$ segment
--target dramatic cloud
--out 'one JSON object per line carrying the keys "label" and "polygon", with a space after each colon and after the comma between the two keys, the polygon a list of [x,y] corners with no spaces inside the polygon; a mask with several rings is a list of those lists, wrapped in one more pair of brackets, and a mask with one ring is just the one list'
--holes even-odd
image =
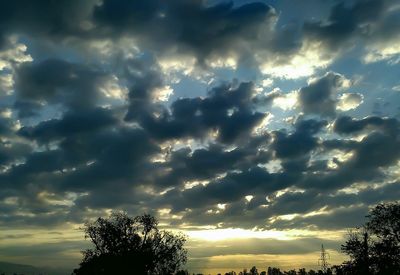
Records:
{"label": "dramatic cloud", "polygon": [[[9,261],[45,264],[44,257],[48,255],[55,265],[71,267],[80,258],[79,249],[84,248],[76,229],[86,220],[107,215],[113,210],[123,210],[134,216],[146,212],[158,216],[162,227],[183,230],[191,236],[191,263],[241,256],[236,254],[295,256],[307,263],[323,241],[336,255],[347,228],[361,224],[369,208],[381,202],[393,201],[399,198],[400,133],[399,110],[399,5],[393,1],[367,0],[343,1],[305,1],[301,5],[292,1],[114,0],[73,1],[33,1],[17,0],[0,2],[0,229],[7,237],[1,236],[0,255]],[[49,231],[62,236],[54,241]]]}
{"label": "dramatic cloud", "polygon": [[136,119],[142,127],[152,134],[156,139],[173,139],[190,137],[199,138],[203,138],[211,131],[215,131],[219,140],[225,143],[230,143],[241,137],[248,136],[251,132],[268,114],[254,111],[256,98],[253,83],[242,83],[236,87],[229,84],[213,88],[205,98],[182,98],[177,100],[171,104],[171,112],[160,106],[155,106],[148,102],[151,97],[145,87],[133,87],[130,94],[131,101],[134,105],[130,107],[130,111],[126,117],[127,121]]}
{"label": "dramatic cloud", "polygon": [[335,114],[336,105],[335,92],[340,88],[346,87],[347,80],[343,76],[339,74],[333,73],[329,73],[321,78],[314,80],[307,86],[300,89],[299,96],[300,105],[305,113],[311,113],[320,114],[326,116],[330,116]]}
{"label": "dramatic cloud", "polygon": [[233,2],[220,3],[213,6],[206,6],[203,0],[188,1],[174,0],[166,3],[156,0],[147,1],[143,3],[139,1],[114,1],[106,0],[94,9],[93,18],[97,28],[106,35],[136,35],[142,45],[158,51],[181,51],[195,54],[202,63],[208,58],[221,56],[225,59],[231,55],[236,59],[240,57],[247,52],[254,42],[258,43],[259,35],[271,26],[276,16],[272,8],[260,2],[249,3],[235,8]]}

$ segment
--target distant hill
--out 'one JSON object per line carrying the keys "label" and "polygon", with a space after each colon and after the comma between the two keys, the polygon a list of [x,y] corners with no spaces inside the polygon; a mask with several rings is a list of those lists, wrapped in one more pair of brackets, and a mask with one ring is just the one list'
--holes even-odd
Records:
{"label": "distant hill", "polygon": [[29,265],[18,264],[6,262],[1,262],[0,260],[0,274],[13,275],[14,273],[18,274],[31,275],[66,275],[71,274],[72,271],[70,271],[63,269],[42,268]]}

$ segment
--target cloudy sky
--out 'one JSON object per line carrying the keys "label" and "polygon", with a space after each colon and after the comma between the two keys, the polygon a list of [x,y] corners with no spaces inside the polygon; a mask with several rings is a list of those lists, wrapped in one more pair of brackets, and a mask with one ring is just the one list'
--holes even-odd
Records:
{"label": "cloudy sky", "polygon": [[315,268],[321,243],[328,248],[333,263],[344,260],[338,252],[347,229],[362,224],[369,208],[381,202],[400,198],[399,172],[400,160],[400,3],[394,0],[240,0],[234,1],[206,0],[73,0],[51,1],[12,0],[0,3],[0,260],[20,263],[75,268],[81,257],[79,251],[88,245],[79,229],[83,222],[122,209],[134,216],[146,212],[158,216],[162,228],[182,230],[189,236],[189,268],[193,271],[222,271],[255,265],[261,268],[271,265],[285,268],[302,266]]}

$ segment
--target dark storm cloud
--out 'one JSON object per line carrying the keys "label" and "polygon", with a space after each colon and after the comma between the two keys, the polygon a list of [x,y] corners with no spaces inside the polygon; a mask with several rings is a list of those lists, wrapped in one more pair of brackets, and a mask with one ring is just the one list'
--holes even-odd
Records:
{"label": "dark storm cloud", "polygon": [[86,141],[92,143],[92,149],[98,148],[98,152],[94,159],[94,163],[76,171],[72,172],[65,176],[62,183],[65,189],[74,188],[79,189],[92,186],[99,184],[112,184],[122,180],[124,184],[132,185],[137,179],[146,177],[145,171],[153,165],[149,161],[149,157],[154,154],[159,152],[159,147],[151,140],[147,134],[140,130],[124,129],[123,128],[117,131],[110,131],[97,135],[96,140]]}
{"label": "dark storm cloud", "polygon": [[[247,227],[262,226],[269,217],[297,213],[306,213],[326,207],[336,213],[336,208],[347,206],[351,203],[369,205],[396,198],[398,192],[392,192],[398,188],[398,183],[393,183],[377,189],[368,188],[357,194],[344,194],[336,193],[342,188],[348,187],[355,183],[364,182],[368,184],[382,182],[391,179],[381,170],[395,165],[400,158],[398,134],[393,130],[398,126],[382,128],[383,130],[371,133],[359,141],[330,140],[319,143],[313,142],[313,147],[307,150],[294,150],[304,145],[297,138],[287,139],[285,148],[292,148],[296,154],[288,154],[288,159],[281,162],[282,170],[274,173],[268,172],[263,168],[251,168],[246,171],[229,173],[221,179],[211,181],[207,186],[199,185],[183,191],[173,190],[166,193],[161,201],[156,202],[164,206],[171,206],[173,211],[179,212],[190,208],[183,220],[198,224],[212,224],[221,223],[228,227]],[[326,125],[326,121],[310,120],[300,120],[295,125],[295,132],[289,136],[301,134],[312,140],[314,136]],[[282,228],[308,224],[325,229],[334,225],[326,220],[347,216],[345,212],[338,210],[337,217],[328,215],[312,218],[308,218],[290,226],[290,222],[282,221]],[[311,160],[307,153],[317,151],[322,156],[334,149],[352,153],[348,160],[343,161],[333,158],[336,168],[329,167],[327,160]],[[303,193],[287,193],[271,201],[265,201],[266,197],[274,198],[274,193],[287,187],[304,189]],[[352,226],[351,219],[342,218],[343,223],[337,223],[336,227],[340,228]],[[227,203],[225,210],[215,208],[218,203]],[[275,148],[280,136],[275,136],[271,148]],[[248,203],[243,199],[247,195],[254,195],[253,199]],[[218,210],[219,214],[206,212],[211,209]],[[359,215],[361,210],[367,212],[364,208],[350,216]],[[390,191],[391,195],[385,195],[386,189]],[[392,121],[388,125],[398,125]]]}
{"label": "dark storm cloud", "polygon": [[33,148],[28,144],[16,139],[15,126],[16,128],[15,121],[10,117],[4,116],[4,114],[0,114],[0,171],[1,171],[14,161],[23,158],[32,151]]}
{"label": "dark storm cloud", "polygon": [[147,57],[145,58],[131,58],[123,62],[123,66],[122,75],[129,85],[129,91],[128,95],[129,107],[125,117],[125,121],[139,120],[143,116],[151,116],[155,112],[165,112],[166,110],[159,104],[155,103],[156,91],[157,88],[162,88],[164,83],[163,76],[162,78],[161,70],[152,57]]}
{"label": "dark storm cloud", "polygon": [[103,108],[97,108],[70,112],[65,113],[61,119],[53,119],[41,122],[35,126],[23,127],[18,131],[19,135],[30,139],[35,140],[39,143],[45,144],[54,141],[63,139],[73,135],[83,134],[86,132],[92,132],[105,127],[117,124],[117,119],[113,116],[111,111]]}
{"label": "dark storm cloud", "polygon": [[398,136],[392,136],[376,132],[371,134],[364,138],[356,149],[353,157],[350,162],[356,168],[375,168],[384,167],[392,165],[396,163],[400,156],[400,141]]}
{"label": "dark storm cloud", "polygon": [[243,146],[232,150],[228,150],[223,146],[219,144],[211,144],[204,148],[197,149],[192,151],[189,147],[172,152],[166,167],[171,170],[167,175],[162,175],[160,179],[155,180],[155,184],[162,186],[178,186],[185,182],[200,180],[207,180],[212,179],[216,176],[230,170],[243,170],[251,167],[256,163],[267,163],[271,158],[271,153],[262,148],[269,143],[269,136],[261,136],[259,137],[250,139],[250,141]]}
{"label": "dark storm cloud", "polygon": [[112,36],[116,34],[133,34],[138,36],[147,47],[161,51],[172,49],[177,46],[180,51],[193,53],[201,60],[216,52],[222,55],[231,51],[242,54],[235,49],[242,44],[258,41],[260,29],[269,27],[275,17],[275,13],[272,8],[261,2],[250,3],[237,7],[231,1],[218,4],[214,6],[206,6],[203,0],[186,1],[178,0],[163,2],[158,0],[142,1],[132,1],[122,0],[118,1],[104,0],[101,5],[94,8],[94,21],[100,30]]}
{"label": "dark storm cloud", "polygon": [[248,47],[252,47],[253,42],[258,43],[260,33],[270,29],[276,19],[275,9],[261,2],[248,3],[237,7],[231,1],[209,6],[202,0],[187,1],[177,0],[168,1],[152,0],[145,1],[133,0],[122,0],[112,1],[108,0],[74,1],[43,1],[39,4],[24,0],[2,1],[0,8],[1,12],[0,45],[4,47],[7,43],[7,36],[16,33],[56,42],[76,43],[76,40],[105,39],[127,37],[137,38],[141,47],[161,53],[175,51],[192,54],[198,58],[201,63],[212,54],[224,55],[232,52],[238,55],[251,55]]}
{"label": "dark storm cloud", "polygon": [[89,16],[94,5],[98,1],[84,1],[86,2],[71,0],[73,1],[66,0],[56,1],[46,0],[39,3],[26,0],[17,0],[13,1],[1,1],[0,6],[0,49],[7,44],[6,36],[12,35],[16,33],[25,35],[36,36],[46,39],[62,40],[68,37],[80,35],[84,32],[82,25],[85,20],[90,19]]}
{"label": "dark storm cloud", "polygon": [[[211,181],[205,186],[199,185],[181,192],[176,189],[167,192],[161,199],[157,199],[156,203],[162,205],[172,206],[173,211],[181,211],[187,208],[193,210],[197,209],[202,212],[202,209],[212,207],[219,203],[233,203],[236,201],[241,201],[246,195],[252,195],[256,197],[254,204],[258,199],[259,205],[249,206],[248,218],[252,209],[265,202],[265,197],[272,195],[277,191],[295,185],[302,180],[304,172],[307,172],[308,161],[300,158],[296,164],[299,167],[293,168],[295,164],[291,162],[283,165],[284,170],[279,172],[273,173],[268,172],[264,167],[254,166],[247,169],[233,170],[224,176]],[[240,205],[237,210],[243,209],[243,205]],[[264,164],[260,160],[259,164]],[[258,162],[253,162],[254,165]]]}
{"label": "dark storm cloud", "polygon": [[14,127],[14,122],[12,119],[1,114],[0,115],[0,136],[8,136],[14,132],[12,128]]}
{"label": "dark storm cloud", "polygon": [[[109,129],[87,134],[77,135],[65,136],[58,149],[34,152],[26,157],[25,163],[17,165],[2,175],[0,181],[9,183],[10,188],[18,182],[21,184],[40,179],[43,184],[47,184],[51,188],[58,188],[66,190],[80,190],[85,191],[95,186],[101,188],[102,184],[111,184],[122,180],[134,182],[135,177],[141,169],[152,166],[148,161],[149,156],[159,151],[158,146],[142,130],[136,129],[129,129],[121,127],[117,130]],[[58,179],[56,183],[51,183],[54,179]],[[59,171],[58,175],[53,173]]]}
{"label": "dark storm cloud", "polygon": [[21,159],[22,159],[32,151],[32,147],[27,144],[20,142],[4,141],[0,141],[0,168],[1,170],[16,160]]}
{"label": "dark storm cloud", "polygon": [[295,128],[295,132],[291,134],[287,135],[285,132],[279,131],[274,132],[274,141],[272,147],[276,153],[276,157],[281,158],[290,158],[302,156],[306,154],[315,149],[318,145],[318,139],[314,135],[318,133],[326,124],[326,121],[308,120],[303,120],[296,123]]}
{"label": "dark storm cloud", "polygon": [[[32,226],[52,226],[70,222],[79,223],[91,215],[88,207],[93,210],[108,207],[112,208],[127,205],[133,212],[144,211],[140,209],[133,210],[138,205],[150,200],[150,194],[137,190],[138,186],[146,184],[151,174],[156,172],[156,166],[150,162],[150,157],[154,154],[159,152],[159,148],[143,130],[120,127],[116,128],[114,124],[112,128],[92,128],[82,132],[76,129],[69,133],[65,133],[57,149],[49,149],[42,151],[27,152],[23,157],[24,163],[14,165],[0,175],[0,180],[2,187],[0,194],[1,199],[12,198],[10,202],[5,201],[0,205],[1,213],[8,213],[0,218],[0,226],[22,226],[26,223]],[[67,202],[71,199],[70,192],[76,192],[84,195],[74,198],[73,205]],[[62,131],[56,132],[57,127],[49,126],[55,134],[51,138],[58,139]],[[53,204],[52,200],[61,201],[67,201],[66,204]],[[28,217],[20,212],[22,211],[32,214]],[[39,125],[43,130],[45,125]],[[47,133],[44,130],[37,133]]]}
{"label": "dark storm cloud", "polygon": [[[22,161],[12,166],[1,174],[0,180],[4,187],[3,197],[17,196],[24,201],[24,208],[31,213],[48,213],[38,222],[44,224],[57,224],[64,220],[77,219],[81,210],[87,208],[118,207],[127,203],[134,205],[142,204],[144,200],[151,201],[151,195],[136,190],[138,186],[177,186],[187,181],[213,178],[218,174],[234,169],[243,170],[254,166],[254,163],[265,163],[272,156],[262,147],[269,143],[269,135],[254,136],[250,133],[265,115],[254,110],[259,105],[268,103],[272,100],[256,95],[253,83],[225,84],[211,89],[207,97],[179,99],[171,104],[171,112],[164,106],[154,100],[154,90],[163,86],[163,80],[153,60],[127,60],[119,73],[131,88],[128,95],[129,105],[126,119],[138,126],[124,126],[112,108],[98,108],[100,97],[100,87],[108,79],[108,75],[94,67],[58,60],[46,60],[42,62],[22,65],[16,72],[16,88],[17,102],[14,106],[25,107],[24,103],[31,103],[41,106],[42,102],[61,107],[63,112],[60,118],[53,118],[39,122],[32,126],[22,126],[17,133],[22,140],[33,141],[40,146],[45,145],[41,149],[31,152],[26,151],[20,156]],[[244,147],[231,150],[217,143],[209,147],[188,152],[184,150],[174,151],[166,164],[154,163],[149,159],[162,151],[153,138],[165,140],[187,137],[205,138],[208,130],[219,130],[219,137],[217,141],[232,143],[244,137],[249,137],[240,141]],[[87,194],[74,200],[75,207],[71,208],[65,206],[57,208],[40,199],[41,190],[47,190],[52,193],[61,195],[70,192],[81,192]],[[160,118],[152,117],[154,128],[150,127],[144,118],[156,110],[161,110],[165,112]],[[21,224],[25,217],[17,215],[14,209],[7,223]],[[162,178],[164,168],[171,172]],[[68,210],[68,215],[57,215]],[[181,128],[173,127],[178,121]],[[26,107],[19,111],[27,112]],[[36,190],[30,188],[36,185]],[[17,204],[22,205],[20,199]]]}
{"label": "dark storm cloud", "polygon": [[267,193],[276,191],[286,187],[287,182],[283,181],[280,181],[278,176],[270,174],[265,169],[258,167],[253,167],[246,171],[238,172],[230,172],[223,178],[212,181],[207,186],[198,185],[190,189],[185,190],[181,192],[174,190],[167,192],[162,199],[167,204],[173,204],[174,211],[184,210],[186,208],[201,208],[206,205],[210,206],[222,203],[232,202],[240,199],[247,195],[259,192]]}
{"label": "dark storm cloud", "polygon": [[384,11],[385,1],[377,0],[360,0],[350,4],[345,1],[340,1],[332,7],[329,17],[326,21],[310,22],[305,22],[304,29],[305,35],[314,39],[325,42],[327,46],[333,50],[342,45],[349,40],[363,33],[368,31],[368,25],[375,22],[382,16]]}
{"label": "dark storm cloud", "polygon": [[338,90],[337,89],[342,87],[343,83],[344,77],[338,74],[330,72],[324,76],[312,82],[307,86],[300,89],[299,102],[304,113],[318,114],[326,116],[331,116],[335,114],[336,106],[336,101],[334,93]]}
{"label": "dark storm cloud", "polygon": [[322,230],[331,229],[331,230],[349,228],[353,228],[361,226],[365,221],[365,217],[368,213],[368,207],[364,206],[358,207],[359,206],[354,206],[350,208],[343,208],[335,210],[333,213],[327,214],[323,214],[314,216],[294,218],[293,220],[281,220],[277,221],[272,224],[273,228],[314,228]]}
{"label": "dark storm cloud", "polygon": [[398,182],[393,182],[376,188],[370,187],[362,189],[356,193],[332,192],[334,193],[324,192],[319,192],[315,190],[306,192],[288,192],[279,197],[273,199],[269,210],[271,214],[278,215],[295,214],[293,213],[304,214],[313,211],[319,210],[327,206],[327,210],[332,210],[340,207],[344,207],[348,208],[352,205],[358,205],[363,204],[367,205],[376,204],[384,200],[395,200],[400,191],[398,188]]}
{"label": "dark storm cloud", "polygon": [[[10,115],[0,117],[0,190],[1,226],[22,226],[26,224],[50,226],[67,222],[81,222],[83,217],[106,208],[129,208],[134,213],[166,207],[183,216],[182,222],[200,225],[204,224],[251,228],[290,228],[312,226],[323,229],[348,227],[366,210],[368,205],[397,198],[398,182],[375,190],[370,186],[391,180],[387,170],[397,164],[400,158],[399,125],[397,119],[374,116],[360,119],[340,115],[333,124],[333,133],[326,131],[327,119],[336,115],[338,100],[335,93],[344,86],[344,76],[331,72],[311,82],[299,90],[299,105],[305,116],[312,115],[313,119],[296,118],[292,129],[276,128],[269,134],[266,128],[254,130],[268,117],[269,104],[280,93],[260,94],[255,83],[235,81],[208,88],[208,92],[203,98],[188,89],[189,97],[175,99],[171,102],[160,102],[157,98],[159,90],[170,84],[165,78],[157,57],[187,54],[196,57],[200,64],[230,55],[246,62],[265,51],[285,64],[295,55],[297,50],[311,41],[324,44],[319,55],[336,53],[345,42],[374,33],[373,22],[379,22],[378,29],[386,27],[388,31],[382,37],[395,36],[390,24],[395,18],[381,20],[385,15],[385,2],[369,0],[335,4],[327,21],[306,22],[304,26],[288,24],[275,28],[278,17],[274,9],[260,2],[238,5],[228,1],[211,7],[199,0],[146,1],[104,0],[96,5],[95,1],[42,1],[40,5],[31,1],[0,2],[0,47],[11,47],[8,35],[21,34],[21,40],[30,48],[29,38],[71,47],[76,51],[89,51],[88,43],[111,40],[112,61],[81,59],[68,51],[58,59],[39,58],[12,67],[14,84]],[[129,91],[125,102],[116,107],[101,91],[114,74]],[[141,52],[130,58],[113,48],[124,37],[135,38]],[[304,214],[327,207],[328,214],[266,224],[269,218],[294,213]],[[364,184],[366,189],[356,194],[343,194],[338,191],[355,184]],[[55,201],[64,201],[72,193],[75,197],[63,205],[56,205],[43,197],[51,195]],[[209,183],[185,189],[185,185],[201,181]],[[287,188],[302,191],[277,194]],[[218,203],[226,203],[225,209],[215,209]],[[338,152],[350,154],[342,161]],[[366,135],[360,140],[353,138],[361,133]],[[245,200],[246,195],[255,196],[249,201]],[[191,139],[191,145],[181,145]],[[36,215],[27,217],[24,212]]]}
{"label": "dark storm cloud", "polygon": [[361,132],[365,130],[373,130],[380,129],[388,134],[394,135],[398,134],[400,130],[400,126],[398,120],[393,118],[385,118],[374,116],[367,117],[362,119],[357,119],[347,116],[343,116],[335,120],[334,126],[334,131],[340,134],[345,134],[349,135]]}
{"label": "dark storm cloud", "polygon": [[109,76],[99,69],[86,66],[82,64],[72,63],[62,60],[51,59],[38,63],[26,63],[19,67],[15,76],[15,87],[17,98],[15,108],[20,109],[20,116],[34,114],[43,103],[52,104],[58,104],[70,109],[77,110],[81,110],[92,107],[100,100],[102,96],[99,90],[100,85],[104,85]]}
{"label": "dark storm cloud", "polygon": [[[175,101],[171,104],[171,111],[163,109],[160,115],[156,116],[148,111],[153,111],[150,107],[137,114],[137,118],[128,113],[127,120],[136,118],[140,125],[153,136],[158,139],[176,139],[189,137],[200,138],[206,137],[209,131],[218,131],[218,139],[224,143],[231,143],[243,137],[248,137],[253,129],[268,115],[254,110],[255,95],[253,83],[240,83],[237,87],[228,84],[216,87],[210,90],[207,97],[203,98],[198,97],[194,98],[182,98]],[[146,100],[143,100],[142,104],[146,105]],[[140,89],[136,90],[142,93]]]}
{"label": "dark storm cloud", "polygon": [[[262,194],[256,194],[254,198],[249,202],[243,199],[234,201],[225,205],[225,209],[216,208],[216,205],[206,204],[202,207],[184,213],[183,220],[194,225],[212,225],[219,224],[220,227],[244,228],[273,229],[282,230],[290,228],[308,228],[325,230],[330,228],[341,229],[341,230],[362,224],[368,211],[368,206],[389,200],[396,200],[400,191],[398,182],[393,182],[376,188],[370,187],[362,189],[357,193],[331,192],[321,192],[309,190],[302,192],[293,192],[289,191],[278,197],[268,196],[268,200]],[[292,220],[283,219],[278,216],[297,214]],[[314,211],[321,211],[322,208],[326,212],[316,213],[307,217],[304,215]]]}
{"label": "dark storm cloud", "polygon": [[136,121],[155,138],[161,140],[186,138],[188,137],[205,138],[210,130],[217,131],[219,140],[225,143],[231,143],[244,136],[248,136],[254,127],[258,125],[268,114],[255,111],[258,105],[265,105],[278,95],[256,96],[254,84],[250,82],[237,85],[233,83],[228,83],[212,88],[208,93],[207,97],[203,98],[198,97],[192,98],[180,98],[172,102],[169,110],[155,100],[157,89],[163,88],[163,80],[159,68],[152,59],[133,59],[126,62],[124,72],[124,76],[131,85],[128,97],[130,105],[124,120],[131,121]]}
{"label": "dark storm cloud", "polygon": [[351,151],[352,155],[347,161],[341,161],[334,157],[333,162],[337,165],[337,169],[322,171],[316,174],[308,173],[298,184],[299,187],[308,189],[333,190],[343,188],[357,182],[364,182],[384,181],[386,177],[382,169],[395,165],[400,157],[399,140],[397,136],[393,136],[378,132],[373,132],[358,142],[348,144],[344,151]]}
{"label": "dark storm cloud", "polygon": [[[373,130],[359,142],[342,142],[342,145],[337,146],[337,148],[343,148],[346,150],[352,150],[353,156],[342,166],[353,169],[363,169],[367,170],[372,169],[376,169],[389,166],[394,165],[400,156],[400,151],[397,149],[399,144],[399,123],[397,119],[391,118],[369,117],[362,119],[356,119],[348,117],[339,117],[334,124],[334,131],[339,133],[348,135],[367,130]],[[336,145],[333,145],[334,148],[338,144],[336,141]]]}

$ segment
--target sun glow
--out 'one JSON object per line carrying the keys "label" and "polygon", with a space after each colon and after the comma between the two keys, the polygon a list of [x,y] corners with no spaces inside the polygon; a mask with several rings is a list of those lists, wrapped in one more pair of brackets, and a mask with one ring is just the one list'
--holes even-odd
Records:
{"label": "sun glow", "polygon": [[211,241],[218,241],[232,239],[237,239],[260,238],[264,238],[262,239],[271,238],[281,240],[286,240],[293,239],[294,235],[292,233],[281,231],[269,231],[271,230],[263,231],[259,231],[249,230],[237,228],[227,228],[225,229],[220,229],[200,230],[186,231],[186,233],[190,238],[206,240]]}

